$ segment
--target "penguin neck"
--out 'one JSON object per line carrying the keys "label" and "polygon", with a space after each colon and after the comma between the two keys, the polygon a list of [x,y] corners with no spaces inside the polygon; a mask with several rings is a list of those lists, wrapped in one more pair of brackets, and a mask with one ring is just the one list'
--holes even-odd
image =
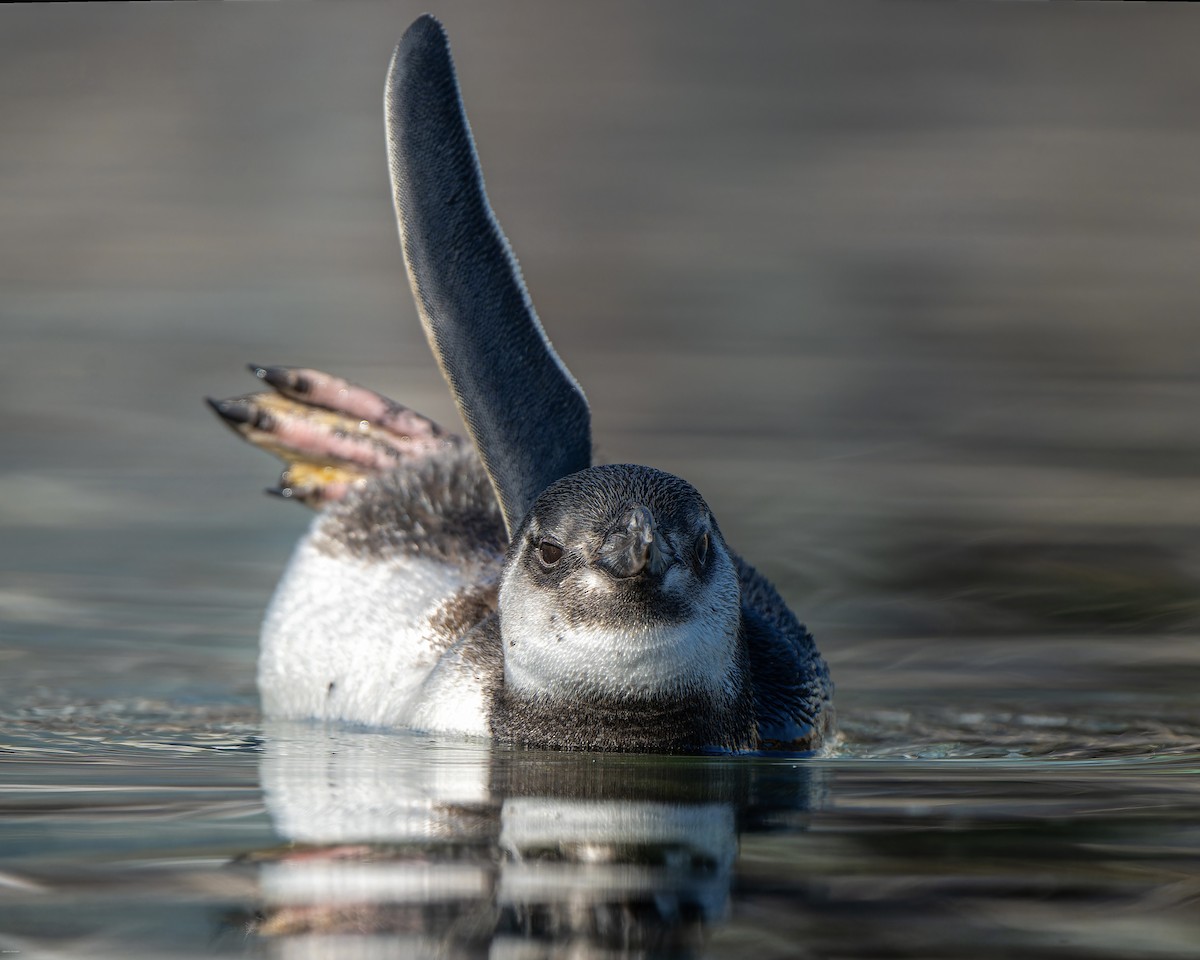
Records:
{"label": "penguin neck", "polygon": [[738,699],[747,680],[746,660],[742,636],[740,604],[735,601],[683,620],[669,621],[645,620],[617,623],[600,620],[569,621],[563,614],[524,591],[501,588],[499,610],[505,687],[511,694],[527,698],[552,697],[566,702],[613,703],[672,701],[699,697],[718,705]]}

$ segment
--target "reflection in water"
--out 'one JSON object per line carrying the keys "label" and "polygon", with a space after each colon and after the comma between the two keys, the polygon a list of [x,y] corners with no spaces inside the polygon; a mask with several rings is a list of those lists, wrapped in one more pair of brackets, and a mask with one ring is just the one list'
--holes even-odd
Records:
{"label": "reflection in water", "polygon": [[576,956],[642,954],[689,955],[702,944],[707,929],[727,918],[739,829],[763,829],[775,815],[805,813],[814,799],[813,769],[801,763],[547,753],[463,743],[428,742],[421,738],[281,724],[270,728],[261,765],[262,786],[276,830],[294,845],[284,850],[258,852],[261,903],[250,928],[286,956],[361,956],[385,950],[410,955],[533,956],[565,946]]}
{"label": "reflection in water", "polygon": [[[855,711],[841,750],[823,759],[622,757],[508,751],[402,735],[258,725],[254,718],[117,701],[53,707],[36,695],[0,705],[0,949],[31,956],[141,957],[626,956],[921,958],[1128,960],[1132,957],[1194,959],[1200,938],[1200,784],[1194,702],[1151,715],[1111,702],[1059,700],[1060,713],[993,711],[984,695],[945,694],[960,710]],[[946,685],[963,673],[948,659]]]}

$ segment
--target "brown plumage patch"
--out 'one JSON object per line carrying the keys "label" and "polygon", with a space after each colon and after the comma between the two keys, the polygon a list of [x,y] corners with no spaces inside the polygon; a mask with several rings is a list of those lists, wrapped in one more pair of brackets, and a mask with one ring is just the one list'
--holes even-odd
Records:
{"label": "brown plumage patch", "polygon": [[429,619],[430,630],[435,637],[445,640],[449,646],[496,611],[498,600],[498,582],[492,582],[467,587],[454,593],[439,605]]}

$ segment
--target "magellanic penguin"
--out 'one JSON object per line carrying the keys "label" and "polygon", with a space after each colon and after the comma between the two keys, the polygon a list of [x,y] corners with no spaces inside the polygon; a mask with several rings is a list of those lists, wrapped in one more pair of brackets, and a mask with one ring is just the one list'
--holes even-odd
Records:
{"label": "magellanic penguin", "polygon": [[406,31],[391,60],[385,94],[388,158],[404,259],[421,322],[469,433],[469,443],[383,396],[316,370],[251,366],[273,391],[209,403],[241,436],[287,462],[278,493],[319,509],[272,598],[263,626],[258,679],[265,714],[484,737],[541,747],[656,752],[812,751],[823,746],[833,729],[832,684],[812,638],[768,582],[728,547],[709,508],[694,487],[677,477],[643,465],[592,465],[589,407],[581,390],[544,335],[510,248],[489,206],[445,35],[437,20],[423,15]]}

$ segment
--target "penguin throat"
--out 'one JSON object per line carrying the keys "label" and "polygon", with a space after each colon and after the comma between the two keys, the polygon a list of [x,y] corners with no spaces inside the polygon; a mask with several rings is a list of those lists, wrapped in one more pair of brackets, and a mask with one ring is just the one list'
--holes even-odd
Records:
{"label": "penguin throat", "polygon": [[640,700],[662,696],[699,695],[723,701],[736,697],[742,681],[742,658],[739,654],[739,611],[735,608],[731,617],[698,617],[678,622],[642,623],[615,628],[607,624],[561,624],[536,603],[501,601],[500,626],[503,647],[505,685],[514,693],[621,700]]}

